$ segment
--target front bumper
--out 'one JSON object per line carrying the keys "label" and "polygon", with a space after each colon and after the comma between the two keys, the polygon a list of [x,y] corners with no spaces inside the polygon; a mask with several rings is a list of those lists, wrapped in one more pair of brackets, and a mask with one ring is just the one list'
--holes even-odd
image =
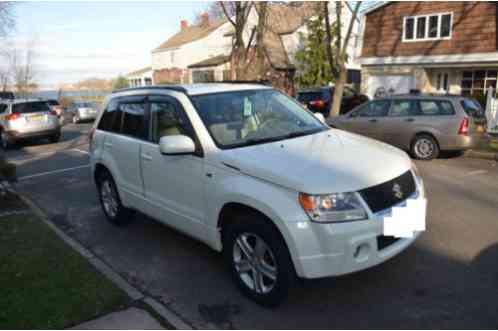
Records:
{"label": "front bumper", "polygon": [[[297,274],[303,278],[317,278],[342,275],[365,269],[379,264],[397,255],[413,243],[421,232],[415,232],[412,238],[399,238],[393,242],[383,235],[384,229],[383,212],[375,214],[368,212],[369,218],[364,221],[347,222],[343,223],[323,224],[308,221],[288,223],[288,228],[294,244],[294,248],[292,256]],[[418,195],[413,199],[417,200],[425,199],[423,183],[420,179],[417,183]],[[389,244],[384,246],[386,240]]]}

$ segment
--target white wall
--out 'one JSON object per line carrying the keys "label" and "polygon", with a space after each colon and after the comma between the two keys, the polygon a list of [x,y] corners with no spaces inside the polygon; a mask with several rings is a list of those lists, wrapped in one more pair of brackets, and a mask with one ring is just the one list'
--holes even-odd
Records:
{"label": "white wall", "polygon": [[[229,55],[231,50],[230,38],[224,37],[224,34],[231,30],[231,24],[227,22],[218,28],[206,37],[183,45],[177,48],[152,52],[152,66],[153,70],[176,68],[186,69],[188,65],[193,64],[217,55]],[[174,52],[173,61],[171,61],[171,53]]]}

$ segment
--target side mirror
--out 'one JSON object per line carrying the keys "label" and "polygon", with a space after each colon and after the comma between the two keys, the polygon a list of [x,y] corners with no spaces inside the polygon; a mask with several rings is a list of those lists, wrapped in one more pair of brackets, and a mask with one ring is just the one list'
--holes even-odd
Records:
{"label": "side mirror", "polygon": [[327,123],[326,122],[324,115],[321,113],[314,113],[314,116],[323,123]]}
{"label": "side mirror", "polygon": [[167,155],[181,155],[192,154],[196,151],[195,145],[193,141],[190,137],[183,135],[174,135],[170,136],[165,136],[160,139],[159,144],[159,148],[161,153]]}

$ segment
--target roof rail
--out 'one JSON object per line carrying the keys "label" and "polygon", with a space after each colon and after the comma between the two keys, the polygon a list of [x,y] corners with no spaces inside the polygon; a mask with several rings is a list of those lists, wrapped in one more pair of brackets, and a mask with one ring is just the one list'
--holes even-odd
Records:
{"label": "roof rail", "polygon": [[183,87],[178,85],[152,85],[148,86],[143,86],[139,87],[125,88],[111,91],[112,94],[122,92],[131,91],[148,90],[152,89],[154,90],[158,90],[165,89],[180,92],[186,94],[187,94],[187,90]]}
{"label": "roof rail", "polygon": [[224,80],[220,81],[210,82],[211,83],[221,83],[240,84],[250,84],[267,85],[265,86],[271,85],[271,82],[268,80]]}

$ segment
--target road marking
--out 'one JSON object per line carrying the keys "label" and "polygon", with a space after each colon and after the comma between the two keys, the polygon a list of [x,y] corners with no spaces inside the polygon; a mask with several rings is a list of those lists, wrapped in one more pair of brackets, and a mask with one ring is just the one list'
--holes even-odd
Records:
{"label": "road marking", "polygon": [[76,151],[80,153],[82,153],[87,155],[90,153],[87,151],[75,148],[70,150]]}
{"label": "road marking", "polygon": [[473,176],[478,175],[485,174],[489,171],[483,170],[474,170],[476,171],[471,171],[466,174],[469,176]]}
{"label": "road marking", "polygon": [[79,166],[70,168],[62,169],[46,172],[36,174],[25,176],[18,178],[19,181],[21,181],[39,177],[55,174],[60,173],[76,170],[90,167],[89,163],[88,165]]}

